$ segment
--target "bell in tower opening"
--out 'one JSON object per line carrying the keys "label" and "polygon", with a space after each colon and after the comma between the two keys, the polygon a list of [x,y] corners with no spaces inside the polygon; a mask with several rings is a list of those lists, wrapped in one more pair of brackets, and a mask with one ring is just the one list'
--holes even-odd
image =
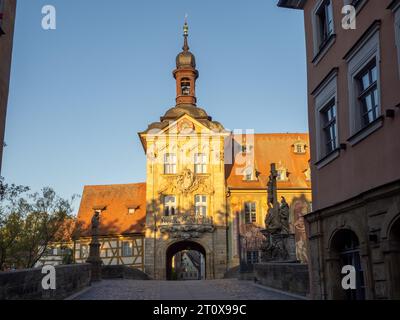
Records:
{"label": "bell in tower opening", "polygon": [[176,80],[177,88],[176,105],[187,105],[196,106],[197,101],[195,91],[195,84],[199,74],[196,68],[196,63],[194,54],[189,51],[188,38],[189,32],[189,28],[186,20],[185,22],[184,27],[184,40],[183,51],[178,54],[176,58],[176,68],[173,73],[174,77]]}

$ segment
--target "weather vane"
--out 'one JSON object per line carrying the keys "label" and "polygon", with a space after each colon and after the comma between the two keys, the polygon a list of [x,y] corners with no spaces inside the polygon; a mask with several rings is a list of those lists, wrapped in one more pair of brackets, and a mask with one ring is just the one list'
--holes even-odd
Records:
{"label": "weather vane", "polygon": [[184,29],[184,36],[187,37],[188,35],[189,28],[188,27],[188,14],[185,14],[185,18]]}

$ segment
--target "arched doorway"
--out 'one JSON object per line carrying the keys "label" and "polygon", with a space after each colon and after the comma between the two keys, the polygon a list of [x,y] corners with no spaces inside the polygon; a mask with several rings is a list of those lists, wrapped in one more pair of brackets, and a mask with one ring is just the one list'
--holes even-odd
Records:
{"label": "arched doorway", "polygon": [[199,271],[201,274],[201,268],[204,268],[203,274],[205,279],[206,272],[205,268],[206,264],[206,252],[203,246],[196,242],[185,240],[186,241],[181,241],[171,244],[168,248],[166,252],[166,280],[177,280],[173,273],[173,261],[176,256],[180,254],[184,254],[186,258],[187,257],[194,258],[189,256],[189,252],[193,251],[199,253],[200,257],[202,257],[200,262]]}
{"label": "arched doorway", "polygon": [[390,230],[389,237],[390,251],[389,260],[389,264],[390,290],[390,298],[394,300],[399,300],[400,298],[400,238],[400,218],[398,218],[392,226]]}
{"label": "arched doorway", "polygon": [[[359,241],[357,235],[352,231],[347,229],[338,231],[333,237],[331,241],[330,251],[331,257],[331,272],[330,276],[331,280],[332,299],[339,300],[365,300],[365,290],[364,273],[361,262]],[[344,290],[342,287],[342,279],[344,276],[341,272],[343,267],[348,265],[353,266],[356,271],[356,290]]]}

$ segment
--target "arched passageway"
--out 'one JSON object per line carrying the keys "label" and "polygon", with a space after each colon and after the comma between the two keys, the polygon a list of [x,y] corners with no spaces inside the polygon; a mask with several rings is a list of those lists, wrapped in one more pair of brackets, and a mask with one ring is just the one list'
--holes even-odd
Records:
{"label": "arched passageway", "polygon": [[[198,270],[198,274],[197,279],[205,279],[206,272],[205,268],[206,264],[206,252],[203,246],[196,242],[190,241],[185,240],[174,243],[169,246],[166,252],[166,280],[178,280],[176,266],[180,266],[184,258],[189,258],[190,264],[194,264],[194,267]],[[196,261],[195,254],[191,254],[192,251],[198,253],[198,261]],[[179,259],[179,261],[176,260]]]}

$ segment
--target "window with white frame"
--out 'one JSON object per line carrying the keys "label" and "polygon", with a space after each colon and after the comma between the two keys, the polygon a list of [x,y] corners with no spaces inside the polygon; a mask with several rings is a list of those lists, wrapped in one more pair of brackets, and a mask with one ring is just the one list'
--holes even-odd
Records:
{"label": "window with white frame", "polygon": [[166,153],[164,156],[164,174],[176,174],[176,154],[172,153]]}
{"label": "window with white frame", "polygon": [[338,152],[337,147],[339,143],[337,112],[337,80],[338,70],[336,69],[332,71],[313,93],[315,105],[315,128],[317,163],[324,160],[323,166],[338,156]]}
{"label": "window with white frame", "polygon": [[287,169],[283,168],[279,168],[277,171],[277,181],[286,181],[288,180],[288,176]]}
{"label": "window with white frame", "polygon": [[378,79],[377,68],[375,58],[367,67],[358,74],[356,78],[358,85],[358,104],[360,109],[358,112],[360,117],[361,129],[367,126],[378,118],[379,114],[379,102],[378,87],[377,83]]}
{"label": "window with white frame", "polygon": [[172,195],[168,195],[164,196],[164,215],[167,216],[172,216],[176,214],[176,197]]}
{"label": "window with white frame", "polygon": [[207,215],[207,196],[205,195],[196,195],[195,198],[195,214],[198,216],[206,217]]}
{"label": "window with white frame", "polygon": [[315,38],[316,52],[322,49],[322,48],[326,43],[330,37],[330,36],[334,34],[334,24],[333,13],[332,0],[323,0],[316,9],[314,13]]}
{"label": "window with white frame", "polygon": [[195,173],[198,174],[203,174],[207,173],[207,158],[206,154],[202,153],[197,153],[194,155]]}
{"label": "window with white frame", "polygon": [[134,254],[133,253],[132,241],[122,241],[122,257],[130,257]]}
{"label": "window with white frame", "polygon": [[299,154],[305,154],[306,152],[306,144],[303,142],[297,142],[293,145],[294,149],[294,153]]}
{"label": "window with white frame", "polygon": [[[348,65],[349,106],[349,116],[351,137],[349,141],[352,145],[363,139],[382,125],[382,124],[376,121],[381,116],[380,97],[380,68],[379,63],[380,59],[379,40],[379,24],[376,24],[375,27],[371,27],[371,31],[360,40],[358,46],[353,49],[346,57],[346,61]],[[369,126],[369,130],[361,130]],[[373,123],[377,124],[370,126]]]}
{"label": "window with white frame", "polygon": [[321,111],[322,126],[323,154],[327,155],[331,153],[337,149],[337,115],[336,108],[335,99],[332,99]]}
{"label": "window with white frame", "polygon": [[245,223],[248,224],[255,223],[256,221],[257,216],[256,215],[256,203],[254,202],[247,202],[244,204],[245,218]]}

